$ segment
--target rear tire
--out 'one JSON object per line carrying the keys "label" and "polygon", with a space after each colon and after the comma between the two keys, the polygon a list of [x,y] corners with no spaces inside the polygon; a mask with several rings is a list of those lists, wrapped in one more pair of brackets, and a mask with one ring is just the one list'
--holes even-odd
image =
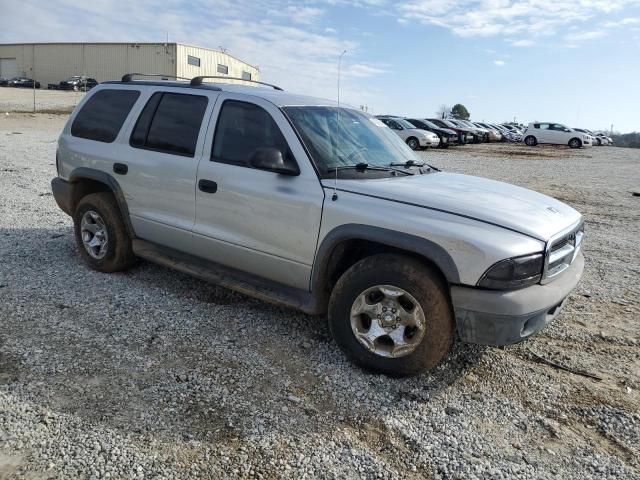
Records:
{"label": "rear tire", "polygon": [[395,376],[411,375],[432,368],[443,360],[450,350],[454,338],[455,328],[445,283],[434,269],[413,258],[395,254],[378,254],[366,258],[356,263],[342,275],[333,289],[329,303],[328,314],[330,331],[337,344],[350,359],[365,369]]}
{"label": "rear tire", "polygon": [[524,140],[525,144],[528,146],[535,146],[538,144],[537,139],[533,136],[527,136]]}
{"label": "rear tire", "polygon": [[572,138],[569,142],[568,144],[570,148],[576,149],[581,147],[582,145],[582,143],[580,139],[576,138]]}
{"label": "rear tire", "polygon": [[93,269],[107,273],[125,270],[135,263],[135,257],[133,253],[131,241],[116,201],[112,194],[103,192],[86,195],[80,200],[73,215],[76,242],[83,260]]}

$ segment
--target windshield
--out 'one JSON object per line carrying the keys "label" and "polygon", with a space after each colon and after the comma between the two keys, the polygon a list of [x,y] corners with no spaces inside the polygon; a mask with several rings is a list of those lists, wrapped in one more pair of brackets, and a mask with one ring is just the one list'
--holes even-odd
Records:
{"label": "windshield", "polygon": [[421,120],[427,127],[432,128],[442,128],[429,121],[429,120],[424,119],[422,120]]}
{"label": "windshield", "polygon": [[[404,163],[411,160],[417,163],[422,163],[409,147],[390,129],[379,120],[360,111],[344,108],[321,106],[296,106],[283,108],[301,138],[322,176],[331,177],[326,173],[335,167],[356,165],[363,162],[375,166],[388,166],[392,163]],[[415,127],[401,119],[394,119],[408,124],[410,129]]]}
{"label": "windshield", "polygon": [[392,119],[394,120],[405,129],[415,129],[416,127],[406,120],[405,119],[397,118]]}

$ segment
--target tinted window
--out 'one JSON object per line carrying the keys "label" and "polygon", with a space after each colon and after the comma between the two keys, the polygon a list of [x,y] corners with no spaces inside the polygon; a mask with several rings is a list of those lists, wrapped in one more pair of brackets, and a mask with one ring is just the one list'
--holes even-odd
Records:
{"label": "tinted window", "polygon": [[174,154],[193,157],[195,153],[196,143],[208,101],[207,97],[193,95],[159,92],[152,96],[140,115],[131,136],[130,143],[134,147]]}
{"label": "tinted window", "polygon": [[228,66],[220,64],[218,64],[217,67],[217,72],[220,73],[224,74],[228,74]]}
{"label": "tinted window", "polygon": [[200,58],[194,56],[188,55],[187,58],[188,64],[193,66],[200,67]]}
{"label": "tinted window", "polygon": [[110,143],[115,140],[127,116],[141,93],[136,90],[101,90],[90,97],[84,105],[74,120],[71,129],[72,136],[103,142]]}
{"label": "tinted window", "polygon": [[242,79],[245,80],[252,80],[252,77],[250,72],[243,71],[242,74]]}
{"label": "tinted window", "polygon": [[217,162],[249,167],[249,161],[258,149],[269,148],[275,148],[281,151],[285,161],[294,161],[284,137],[277,125],[269,113],[257,105],[236,101],[226,101],[222,106],[216,128],[211,159]]}

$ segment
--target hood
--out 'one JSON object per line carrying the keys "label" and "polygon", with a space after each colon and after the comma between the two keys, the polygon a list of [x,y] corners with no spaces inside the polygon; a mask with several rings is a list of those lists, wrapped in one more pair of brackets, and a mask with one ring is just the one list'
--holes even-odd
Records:
{"label": "hood", "polygon": [[[569,206],[551,197],[517,186],[480,177],[443,172],[429,174],[369,180],[338,180],[338,188],[353,192],[438,210],[468,217],[516,231],[546,242],[550,237],[580,220],[581,214]],[[325,186],[333,186],[333,183],[325,180]]]}

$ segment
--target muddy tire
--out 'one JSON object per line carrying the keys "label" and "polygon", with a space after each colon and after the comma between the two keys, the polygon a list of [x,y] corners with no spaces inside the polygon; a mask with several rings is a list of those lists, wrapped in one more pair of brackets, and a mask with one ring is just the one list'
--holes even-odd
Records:
{"label": "muddy tire", "polygon": [[85,262],[93,269],[107,273],[125,270],[135,263],[135,257],[132,250],[131,240],[121,216],[120,210],[112,194],[104,192],[87,195],[79,201],[73,216],[75,236],[80,254]]}
{"label": "muddy tire", "polygon": [[332,291],[328,311],[329,328],[335,341],[351,360],[366,369],[394,376],[405,376],[428,370],[442,361],[451,349],[455,333],[455,326],[445,282],[434,269],[411,257],[393,254],[378,254],[366,258],[356,263],[343,274]]}

